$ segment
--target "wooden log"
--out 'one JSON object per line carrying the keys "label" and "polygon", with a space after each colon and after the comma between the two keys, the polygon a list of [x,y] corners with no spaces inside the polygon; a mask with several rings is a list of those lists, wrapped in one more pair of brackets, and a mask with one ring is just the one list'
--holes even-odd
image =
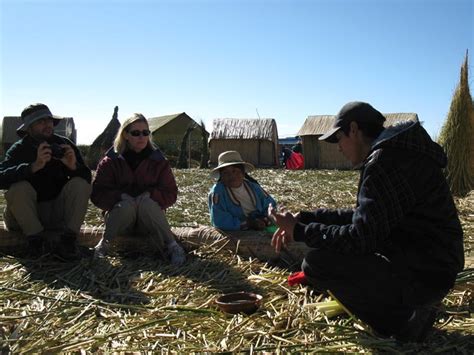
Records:
{"label": "wooden log", "polygon": [[[243,257],[252,257],[264,261],[280,261],[289,266],[299,265],[302,261],[305,254],[310,248],[303,243],[295,242],[284,248],[280,254],[276,254],[271,245],[271,234],[257,231],[241,231],[225,232],[209,226],[201,226],[197,227],[183,227],[171,228],[178,240],[188,252],[204,246],[212,246],[217,250],[233,252]],[[113,248],[119,252],[137,252],[147,254],[155,252],[148,238],[142,235],[127,234],[118,236],[113,240]],[[0,226],[0,252],[8,254],[26,252],[28,247],[27,238],[21,232],[7,231],[4,226]],[[104,227],[83,227],[77,239],[78,245],[88,248],[94,247],[100,240],[104,231]],[[52,230],[44,232],[50,243],[58,242],[59,232]]]}
{"label": "wooden log", "polygon": [[305,255],[310,249],[305,243],[299,242],[294,242],[282,249],[281,253],[277,254],[271,244],[271,234],[265,232],[253,231],[239,231],[225,232],[212,227],[204,226],[196,228],[173,228],[173,231],[180,242],[184,245],[186,249],[192,249],[204,245],[209,245],[213,244],[218,249],[229,250],[243,257],[252,257],[262,261],[280,261],[289,266],[300,265]]}
{"label": "wooden log", "polygon": [[[263,261],[282,262],[289,266],[300,266],[305,254],[311,249],[306,244],[299,242],[294,242],[285,247],[280,254],[276,254],[270,243],[272,234],[256,231],[241,231],[225,232],[209,226],[201,226],[197,227],[180,227],[171,229],[179,241],[188,252],[204,246],[212,246],[221,251],[231,251],[243,257],[251,257]],[[133,235],[132,234],[117,236],[113,243],[113,247],[119,252],[137,252],[146,254],[155,253],[148,238],[141,235]],[[7,231],[2,223],[0,226],[0,252],[8,254],[27,251],[27,238],[20,232]],[[89,227],[82,227],[78,240],[78,244],[84,247],[91,248],[95,246],[101,238],[104,231],[103,227]],[[474,268],[474,254],[466,254],[465,259],[465,269]],[[49,231],[45,234],[53,242],[58,240],[58,231]]]}

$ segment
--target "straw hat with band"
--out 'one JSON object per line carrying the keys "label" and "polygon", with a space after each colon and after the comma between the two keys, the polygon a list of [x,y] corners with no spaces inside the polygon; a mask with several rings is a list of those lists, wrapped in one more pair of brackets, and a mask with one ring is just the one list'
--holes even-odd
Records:
{"label": "straw hat with band", "polygon": [[217,179],[220,177],[219,170],[225,167],[233,165],[243,165],[246,172],[250,172],[256,168],[251,164],[243,161],[239,152],[235,151],[227,151],[220,154],[218,158],[218,166],[212,170],[211,175],[212,177]]}
{"label": "straw hat with band", "polygon": [[17,134],[22,137],[26,134],[26,132],[31,125],[37,121],[44,118],[52,118],[54,126],[58,125],[62,118],[58,116],[53,115],[50,110],[46,105],[38,103],[40,104],[35,104],[31,105],[24,109],[21,115],[21,118],[23,122],[17,129]]}

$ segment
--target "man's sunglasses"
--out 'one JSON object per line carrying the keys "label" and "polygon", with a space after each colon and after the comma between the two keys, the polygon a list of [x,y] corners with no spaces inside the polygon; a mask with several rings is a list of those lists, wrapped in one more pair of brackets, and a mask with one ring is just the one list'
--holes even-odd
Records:
{"label": "man's sunglasses", "polygon": [[129,134],[135,137],[141,136],[149,136],[151,132],[147,129],[141,131],[139,130],[137,130],[129,131]]}

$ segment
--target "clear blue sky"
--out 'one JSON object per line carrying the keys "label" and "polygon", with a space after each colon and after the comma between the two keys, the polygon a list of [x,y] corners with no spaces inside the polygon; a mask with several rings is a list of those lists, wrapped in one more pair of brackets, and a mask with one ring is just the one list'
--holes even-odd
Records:
{"label": "clear blue sky", "polygon": [[470,52],[470,85],[474,87],[474,0],[278,0],[112,1],[84,1],[0,0],[1,22],[1,88],[0,115],[19,115],[24,107],[33,102],[47,103],[55,115],[74,116],[79,143],[91,143],[110,121],[114,106],[119,105],[119,119],[124,120],[136,111],[152,117],[185,111],[197,121],[202,119],[210,132],[213,118],[257,118],[257,108],[260,116],[276,118],[280,136],[295,135],[308,115],[335,114],[345,102],[355,100],[367,101],[383,112],[417,112],[431,136],[437,135],[446,117],[466,50]]}

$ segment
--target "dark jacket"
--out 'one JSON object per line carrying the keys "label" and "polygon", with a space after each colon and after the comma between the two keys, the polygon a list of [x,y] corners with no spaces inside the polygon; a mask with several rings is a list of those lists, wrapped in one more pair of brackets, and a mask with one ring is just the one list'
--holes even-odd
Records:
{"label": "dark jacket", "polygon": [[447,159],[441,147],[433,141],[419,123],[410,122],[398,125],[385,129],[372,145],[369,155],[362,165],[356,207],[352,210],[332,210],[320,209],[310,213],[302,213],[300,222],[296,226],[294,232],[295,240],[304,241],[310,246],[348,254],[362,254],[379,253],[389,258],[400,273],[405,273],[430,287],[441,288],[449,288],[453,286],[456,275],[464,267],[463,234],[454,202],[442,170],[446,165]]}
{"label": "dark jacket", "polygon": [[49,144],[67,144],[71,146],[76,154],[77,164],[77,169],[73,171],[69,169],[59,160],[54,158],[46,164],[44,168],[33,174],[30,166],[36,161],[39,142],[27,135],[16,143],[7,151],[5,160],[0,163],[0,189],[9,189],[12,184],[21,181],[29,181],[37,193],[37,199],[39,202],[52,200],[57,197],[66,183],[73,177],[81,177],[89,183],[91,182],[91,171],[85,164],[81,155],[74,143],[65,137],[54,135],[48,141]]}
{"label": "dark jacket", "polygon": [[150,194],[150,198],[157,202],[163,210],[169,207],[176,202],[178,189],[169,163],[159,149],[152,150],[149,156],[146,158],[133,170],[122,155],[117,153],[112,148],[98,165],[97,170],[92,189],[91,200],[96,206],[105,211],[111,210],[115,204],[121,200],[121,194],[125,193],[135,197],[139,194],[148,191]]}

